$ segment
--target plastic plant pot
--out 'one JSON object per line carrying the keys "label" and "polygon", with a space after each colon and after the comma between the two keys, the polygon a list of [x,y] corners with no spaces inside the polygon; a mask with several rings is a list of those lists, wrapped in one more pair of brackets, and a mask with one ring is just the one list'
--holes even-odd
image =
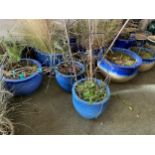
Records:
{"label": "plastic plant pot", "polygon": [[121,48],[126,48],[127,49],[134,45],[136,41],[135,39],[117,39],[114,45],[114,47]]}
{"label": "plastic plant pot", "polygon": [[112,48],[113,52],[120,52],[126,54],[130,56],[134,59],[135,59],[135,63],[132,65],[128,66],[120,65],[113,63],[109,61],[105,58],[102,58],[103,53],[100,53],[100,58],[97,63],[98,67],[102,73],[107,74],[109,75],[112,81],[119,82],[124,82],[128,81],[136,76],[138,72],[138,70],[142,63],[142,61],[141,57],[140,57],[135,53],[128,49],[116,48]]}
{"label": "plastic plant pot", "polygon": [[[75,109],[80,115],[81,116],[86,119],[95,119],[99,117],[105,110],[108,104],[108,102],[110,98],[110,90],[108,85],[106,84],[105,90],[106,94],[107,95],[103,98],[104,99],[98,102],[93,103],[89,103],[89,102],[82,100],[84,99],[79,98],[79,97],[76,92],[76,86],[87,79],[85,78],[80,80],[75,83],[74,84],[72,90],[72,102]],[[94,79],[99,85],[101,82],[101,80],[95,79]]]}
{"label": "plastic plant pot", "polygon": [[139,69],[140,72],[148,71],[149,70],[154,66],[155,62],[155,54],[154,50],[146,48],[140,47],[136,47],[140,50],[145,50],[147,52],[152,54],[153,56],[150,58],[142,58],[142,63]]}
{"label": "plastic plant pot", "polygon": [[148,36],[147,41],[147,45],[154,50],[155,50],[155,36]]}
{"label": "plastic plant pot", "polygon": [[[65,62],[63,62],[59,63],[56,67],[55,74],[56,74],[55,78],[56,77],[57,82],[62,89],[68,92],[71,92],[73,84],[74,84],[75,80],[75,79],[74,75],[68,75],[61,73],[58,69],[58,67],[64,63]],[[80,68],[80,72],[76,75],[78,80],[79,79],[80,79],[84,77],[85,69],[84,65],[82,63],[75,61],[73,63]]]}
{"label": "plastic plant pot", "polygon": [[46,66],[50,67],[48,66],[55,67],[58,63],[63,61],[63,55],[59,53],[60,54],[56,53],[52,53],[52,54],[40,51],[36,49],[35,50],[35,56],[36,60],[40,62],[43,66]]}
{"label": "plastic plant pot", "polygon": [[32,59],[21,59],[21,61],[28,61],[33,64],[36,64],[38,68],[36,72],[35,72],[31,75],[30,76],[23,79],[6,79],[4,76],[5,86],[6,88],[15,95],[21,96],[22,95],[29,95],[31,94],[38,89],[41,84],[42,80],[42,68],[41,64],[37,61]]}

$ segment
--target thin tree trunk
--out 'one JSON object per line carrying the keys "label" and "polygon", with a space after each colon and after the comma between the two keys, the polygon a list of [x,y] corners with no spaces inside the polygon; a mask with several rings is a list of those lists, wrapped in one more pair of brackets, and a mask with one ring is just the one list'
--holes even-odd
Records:
{"label": "thin tree trunk", "polygon": [[88,20],[89,34],[89,55],[88,53],[89,60],[88,58],[89,62],[89,78],[92,79],[93,77],[93,61],[92,48],[92,26],[91,19]]}
{"label": "thin tree trunk", "polygon": [[69,55],[71,63],[73,70],[75,79],[77,82],[77,76],[75,67],[73,61],[73,57],[70,45],[70,42],[67,28],[65,19],[64,21],[65,33],[67,41],[68,48],[69,52]]}

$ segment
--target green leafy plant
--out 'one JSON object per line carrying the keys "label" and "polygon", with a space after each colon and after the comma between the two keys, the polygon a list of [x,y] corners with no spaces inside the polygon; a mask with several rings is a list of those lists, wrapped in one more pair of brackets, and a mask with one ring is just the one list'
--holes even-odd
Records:
{"label": "green leafy plant", "polygon": [[25,46],[21,43],[19,44],[10,33],[11,32],[8,32],[9,36],[7,39],[7,40],[2,39],[1,44],[1,48],[5,54],[6,52],[7,54],[7,63],[10,64],[16,63],[20,61],[21,53],[24,47]]}
{"label": "green leafy plant", "polygon": [[78,86],[77,84],[76,91],[77,93],[80,98],[90,103],[91,104],[95,102],[99,102],[99,101],[103,100],[103,99],[106,95],[105,89],[105,85],[103,81],[100,85],[95,82],[96,81],[90,80],[86,80],[88,81],[85,81],[81,83]]}

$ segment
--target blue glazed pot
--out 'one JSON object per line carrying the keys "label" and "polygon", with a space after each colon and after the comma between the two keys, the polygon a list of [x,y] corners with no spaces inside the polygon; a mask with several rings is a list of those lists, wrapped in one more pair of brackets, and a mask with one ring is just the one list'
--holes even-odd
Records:
{"label": "blue glazed pot", "polygon": [[[68,92],[71,92],[72,88],[73,85],[75,81],[74,76],[75,75],[66,75],[62,73],[58,70],[58,67],[64,63],[65,62],[63,62],[59,63],[56,67],[55,73],[56,75],[56,79],[61,88]],[[78,68],[79,66],[81,70],[80,73],[77,74],[77,79],[79,79],[83,78],[85,70],[85,69],[84,65],[79,62],[75,61],[74,60],[74,64],[78,66]]]}
{"label": "blue glazed pot", "polygon": [[21,59],[21,61],[28,61],[33,64],[36,64],[38,68],[37,72],[33,73],[31,76],[27,77],[24,79],[6,79],[4,76],[5,86],[6,88],[15,95],[28,95],[32,93],[36,90],[37,90],[40,85],[42,81],[42,67],[40,63],[35,60],[31,59]]}
{"label": "blue glazed pot", "polygon": [[136,41],[135,39],[117,39],[114,45],[114,47],[122,48],[126,48],[127,49],[134,45]]}
{"label": "blue glazed pot", "polygon": [[[99,102],[91,103],[90,105],[90,103],[79,98],[76,92],[76,86],[87,79],[82,79],[78,81],[73,85],[72,92],[72,99],[73,105],[76,111],[83,117],[87,119],[95,119],[101,115],[106,108],[108,104],[108,102],[110,98],[110,90],[108,85],[106,83],[106,90],[105,88],[106,94],[106,95],[103,100],[102,100]],[[94,79],[99,85],[102,82],[100,81],[102,80]]]}
{"label": "blue glazed pot", "polygon": [[135,64],[131,65],[132,66],[127,66],[115,64],[109,61],[105,58],[102,58],[102,55],[104,54],[100,54],[100,58],[97,63],[98,66],[101,71],[101,72],[105,73],[109,75],[113,81],[119,82],[123,82],[127,81],[131,79],[135,76],[137,75],[138,71],[138,69],[142,63],[142,61],[141,57],[140,57],[135,53],[128,49],[116,48],[112,48],[113,52],[121,52],[130,56],[136,60]]}
{"label": "blue glazed pot", "polygon": [[[147,52],[152,54],[154,56],[150,58],[142,58],[142,63],[139,69],[140,72],[148,71],[149,70],[154,66],[155,62],[155,51],[151,49],[141,47],[137,47],[137,49],[146,51]],[[134,53],[134,50],[133,51]]]}
{"label": "blue glazed pot", "polygon": [[57,65],[57,64],[63,60],[63,55],[62,54],[54,53],[51,54],[40,51],[36,49],[35,50],[35,56],[36,60],[40,62],[43,66],[49,66],[53,67]]}

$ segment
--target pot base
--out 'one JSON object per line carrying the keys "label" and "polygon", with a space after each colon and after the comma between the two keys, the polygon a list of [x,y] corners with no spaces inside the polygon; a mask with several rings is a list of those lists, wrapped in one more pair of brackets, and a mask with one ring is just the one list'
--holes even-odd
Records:
{"label": "pot base", "polygon": [[106,75],[108,75],[110,78],[112,82],[116,82],[121,83],[126,82],[134,78],[137,74],[136,73],[130,76],[120,76],[113,73],[108,72],[110,73],[108,73],[102,70],[100,70],[100,73],[105,76]]}
{"label": "pot base", "polygon": [[155,62],[151,63],[145,64],[142,64],[139,69],[140,72],[144,72],[149,70],[154,66]]}

